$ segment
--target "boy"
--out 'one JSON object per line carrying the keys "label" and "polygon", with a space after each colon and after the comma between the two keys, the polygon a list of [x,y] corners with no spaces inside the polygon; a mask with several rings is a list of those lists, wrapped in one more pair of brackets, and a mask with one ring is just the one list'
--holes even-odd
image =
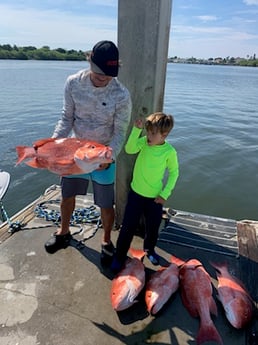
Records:
{"label": "boy", "polygon": [[[146,132],[146,136],[140,136],[144,125],[143,120],[137,120],[132,130],[125,147],[126,154],[134,154],[138,153],[134,166],[133,175],[122,225],[117,241],[116,248],[116,253],[112,262],[111,269],[115,272],[120,271],[126,259],[129,248],[141,216],[144,215],[146,228],[143,247],[149,260],[155,265],[159,265],[159,257],[154,249],[157,243],[159,228],[162,218],[162,212],[164,203],[170,195],[175,186],[179,173],[177,154],[176,149],[165,140],[175,124],[172,115],[167,115],[161,112],[157,112],[147,117],[145,124]],[[166,183],[163,182],[165,170],[169,171]]]}

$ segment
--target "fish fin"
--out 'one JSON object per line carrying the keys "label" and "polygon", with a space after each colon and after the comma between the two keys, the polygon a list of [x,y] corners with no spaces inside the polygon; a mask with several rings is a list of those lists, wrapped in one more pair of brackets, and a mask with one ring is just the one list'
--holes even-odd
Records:
{"label": "fish fin", "polygon": [[216,303],[212,297],[211,296],[210,302],[210,306],[209,304],[210,311],[213,315],[217,316],[217,307]]}
{"label": "fish fin", "polygon": [[78,159],[78,157],[74,156],[74,161],[77,166],[80,170],[81,168],[82,173],[89,173],[99,168],[100,163],[98,162],[94,164],[91,162],[85,160]]}
{"label": "fish fin", "polygon": [[40,168],[44,169],[46,167],[44,167],[40,164],[36,158],[34,158],[31,160],[26,162],[27,165],[34,168]]}
{"label": "fish fin", "polygon": [[129,253],[134,257],[140,260],[141,262],[144,257],[145,255],[145,252],[142,250],[141,249],[137,249],[130,247],[129,249]]}
{"label": "fish fin", "polygon": [[21,163],[24,159],[29,158],[31,158],[35,156],[35,151],[33,147],[25,146],[16,146],[16,150],[18,157],[16,164],[16,166]]}
{"label": "fish fin", "polygon": [[165,270],[169,267],[163,266],[162,266],[156,271],[160,272]]}
{"label": "fish fin", "polygon": [[223,341],[214,324],[211,321],[211,323],[207,325],[206,323],[201,323],[200,326],[196,339],[196,341],[197,345],[199,345],[209,341],[213,341],[217,343],[218,344],[223,345]]}
{"label": "fish fin", "polygon": [[216,263],[213,261],[209,261],[210,264],[214,269],[220,273],[221,273],[221,270],[226,269],[228,269],[228,265],[226,261],[220,263]]}
{"label": "fish fin", "polygon": [[173,255],[171,255],[170,259],[171,263],[173,263],[177,265],[179,267],[185,264],[185,261],[184,260],[177,257]]}
{"label": "fish fin", "polygon": [[49,142],[52,142],[58,139],[56,138],[43,138],[45,139],[40,139],[33,143],[33,147],[36,149],[40,148],[39,147],[44,145]]}
{"label": "fish fin", "polygon": [[251,301],[252,299],[252,298],[249,293],[246,287],[242,281],[237,277],[231,274],[229,271],[227,262],[219,263],[217,263],[210,261],[210,264],[215,268],[216,272],[217,278],[224,275],[225,274],[229,275],[231,278],[233,280],[244,290],[250,299]]}

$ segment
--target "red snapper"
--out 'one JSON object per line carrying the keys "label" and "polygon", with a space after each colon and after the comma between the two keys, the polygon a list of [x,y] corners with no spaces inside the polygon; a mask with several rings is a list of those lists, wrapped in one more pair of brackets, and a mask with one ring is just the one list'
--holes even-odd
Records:
{"label": "red snapper", "polygon": [[214,341],[220,344],[224,344],[211,318],[211,314],[217,315],[217,307],[212,295],[212,286],[211,279],[208,273],[204,268],[201,262],[196,259],[186,261],[176,258],[172,260],[180,266],[179,273],[180,286],[182,301],[184,305],[192,317],[199,317],[200,321],[200,325],[196,339],[197,345],[199,345],[208,341]]}
{"label": "red snapper", "polygon": [[126,260],[124,268],[118,273],[112,281],[111,291],[110,295],[111,301],[112,306],[115,311],[121,311],[126,309],[133,305],[136,301],[137,297],[143,288],[145,284],[145,269],[143,263],[141,261],[145,254],[144,250],[138,250],[130,248],[129,252],[133,257]]}
{"label": "red snapper", "polygon": [[85,140],[74,138],[48,138],[44,139],[41,139],[35,142],[32,147],[26,146],[17,146],[16,149],[18,157],[16,165],[30,158],[30,160],[25,162],[28,165],[34,168],[45,169],[62,176],[69,175],[88,173],[98,168],[100,164],[112,162],[112,149],[109,147],[93,141]]}
{"label": "red snapper", "polygon": [[231,325],[237,329],[243,328],[251,321],[253,313],[253,301],[242,282],[238,279],[230,274],[226,263],[221,264],[217,263],[211,262],[211,265],[216,269],[216,273],[218,281],[218,285],[217,289],[218,293],[218,297],[224,309],[227,318]]}
{"label": "red snapper", "polygon": [[177,265],[172,263],[166,268],[164,267],[152,274],[146,285],[145,300],[147,307],[148,312],[153,315],[157,314],[172,295],[178,289],[179,285],[179,271]]}

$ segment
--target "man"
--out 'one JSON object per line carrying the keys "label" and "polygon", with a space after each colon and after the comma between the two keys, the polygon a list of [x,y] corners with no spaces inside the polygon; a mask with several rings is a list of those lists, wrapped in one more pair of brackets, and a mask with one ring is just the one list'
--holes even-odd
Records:
{"label": "man", "polygon": [[62,196],[61,205],[61,226],[44,245],[47,252],[53,253],[60,249],[68,246],[71,236],[69,229],[70,218],[75,207],[75,196],[87,194],[88,184],[91,179],[93,189],[94,203],[100,207],[101,218],[103,229],[103,234],[101,246],[101,258],[112,257],[114,249],[111,239],[111,231],[113,227],[115,214],[114,209],[115,160],[123,145],[130,118],[132,105],[129,92],[117,79],[119,67],[119,50],[112,41],[100,41],[94,46],[90,56],[90,69],[80,71],[68,77],[65,85],[64,98],[64,104],[61,118],[58,122],[53,133],[54,138],[68,137],[71,132],[76,138],[92,140],[112,147],[114,163],[110,164],[101,164],[98,169],[89,174],[68,176],[61,179]]}

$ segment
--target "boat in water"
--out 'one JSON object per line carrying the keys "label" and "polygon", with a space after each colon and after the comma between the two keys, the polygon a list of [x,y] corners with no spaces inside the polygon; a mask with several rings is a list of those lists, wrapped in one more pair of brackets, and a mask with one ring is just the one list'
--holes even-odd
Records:
{"label": "boat in water", "polygon": [[7,221],[9,218],[3,204],[3,199],[9,187],[10,181],[10,175],[8,172],[1,170],[0,171],[0,205],[1,215],[1,219],[0,226],[2,221]]}

